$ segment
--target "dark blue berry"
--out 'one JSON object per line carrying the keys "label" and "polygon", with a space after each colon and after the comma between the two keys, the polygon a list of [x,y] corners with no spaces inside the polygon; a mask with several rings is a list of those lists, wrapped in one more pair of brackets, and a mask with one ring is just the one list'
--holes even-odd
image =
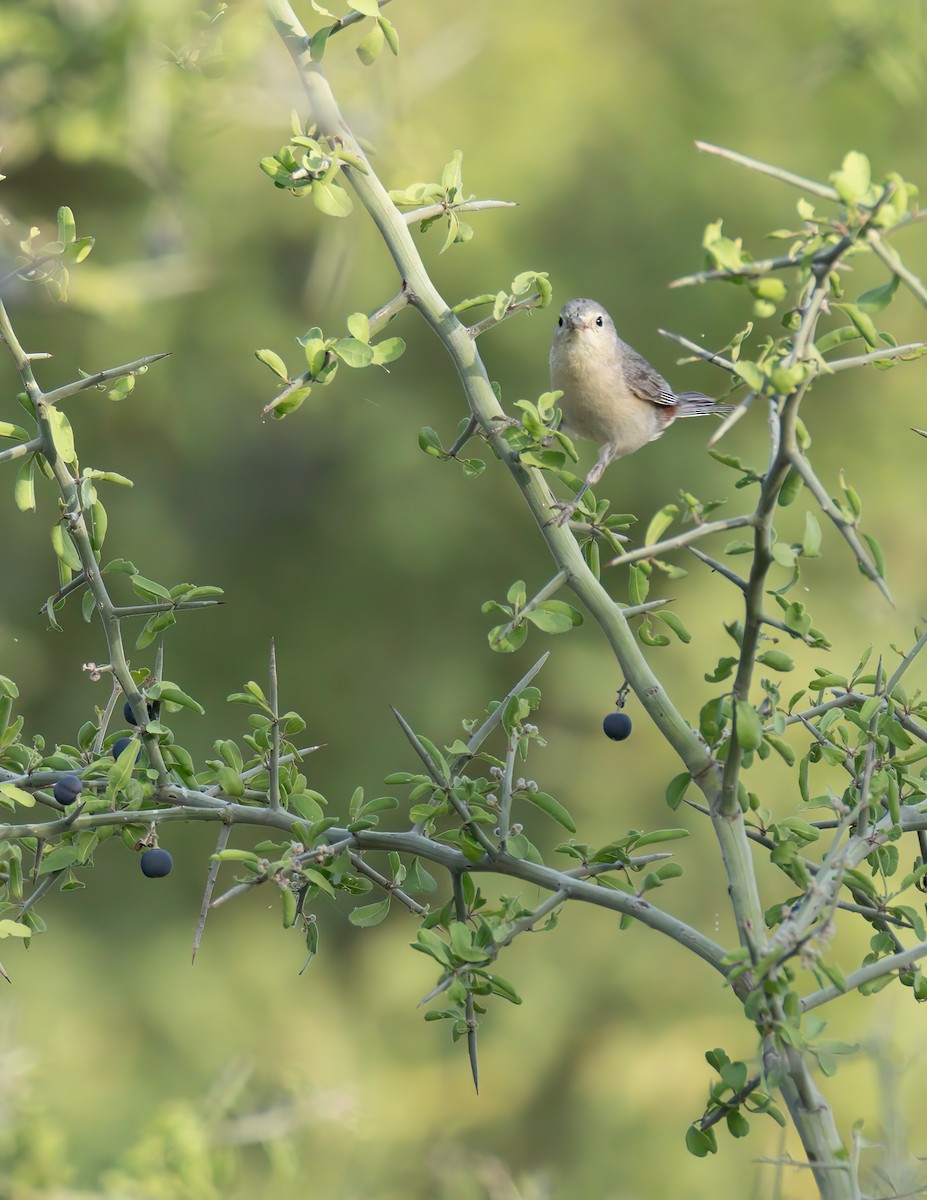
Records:
{"label": "dark blue berry", "polygon": [[146,877],[153,878],[163,877],[169,874],[174,866],[171,854],[162,848],[150,848],[141,853],[140,864],[142,872]]}
{"label": "dark blue berry", "polygon": [[[127,699],[124,704],[124,718],[128,724],[135,726],[138,725],[130,703]],[[146,707],[149,720],[153,718],[153,705],[149,702]]]}
{"label": "dark blue berry", "polygon": [[131,743],[133,739],[130,737],[119,737],[114,743],[111,750],[112,756],[117,759],[121,754]]}
{"label": "dark blue berry", "polygon": [[622,712],[611,712],[603,719],[603,730],[610,739],[618,741],[624,740],[630,736],[632,725],[630,717]]}
{"label": "dark blue berry", "polygon": [[63,806],[67,806],[73,803],[83,790],[83,783],[76,775],[70,774],[61,777],[54,785],[53,794],[56,801]]}

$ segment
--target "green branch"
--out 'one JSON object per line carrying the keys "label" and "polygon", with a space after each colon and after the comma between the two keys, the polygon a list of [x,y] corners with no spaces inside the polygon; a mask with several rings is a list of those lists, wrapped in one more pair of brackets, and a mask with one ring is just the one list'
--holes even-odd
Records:
{"label": "green branch", "polygon": [[[49,415],[53,396],[60,398],[92,385],[93,377],[64,387],[46,395],[36,381],[29,358],[16,337],[4,306],[0,302],[0,338],[9,348],[25,390],[33,406],[41,443],[40,451],[55,479],[63,502],[63,516],[66,532],[77,554],[102,624],[112,669],[137,717],[144,714],[142,701],[129,669],[121,636],[119,617],[107,590],[85,520],[77,483],[67,465],[59,455]],[[157,738],[143,731],[142,736],[150,761],[162,783],[168,779],[168,773]],[[139,365],[165,356],[158,355],[114,370],[118,374],[130,373]]]}
{"label": "green branch", "polygon": [[340,139],[352,156],[362,161],[363,169],[346,166],[342,172],[378,228],[394,260],[412,302],[442,342],[457,371],[471,409],[495,451],[517,483],[559,569],[564,570],[570,586],[605,633],[627,679],[653,721],[709,796],[713,791],[715,775],[707,750],[674,705],[644,658],[625,618],[584,560],[578,544],[569,530],[554,525],[553,498],[540,470],[524,466],[496,426],[505,419],[469,329],[456,318],[431,281],[404,220],[342,116],[320,65],[311,61],[306,34],[287,0],[266,0],[270,19],[293,59],[305,89],[314,121],[324,135]]}

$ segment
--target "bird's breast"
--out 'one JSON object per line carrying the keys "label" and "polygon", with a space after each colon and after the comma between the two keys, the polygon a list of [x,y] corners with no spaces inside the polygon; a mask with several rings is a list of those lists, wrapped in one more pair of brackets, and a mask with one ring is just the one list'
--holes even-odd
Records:
{"label": "bird's breast", "polygon": [[666,423],[654,405],[634,395],[627,386],[620,363],[607,349],[590,343],[590,339],[579,332],[556,340],[550,353],[551,386],[564,392],[559,402],[564,416],[564,422],[573,433],[602,445],[611,444],[617,457],[634,452],[661,433]]}

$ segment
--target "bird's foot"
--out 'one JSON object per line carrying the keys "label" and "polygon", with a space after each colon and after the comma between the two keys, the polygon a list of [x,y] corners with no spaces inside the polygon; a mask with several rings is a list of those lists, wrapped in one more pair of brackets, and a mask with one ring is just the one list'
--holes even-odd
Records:
{"label": "bird's foot", "polygon": [[578,502],[574,501],[569,503],[558,502],[551,506],[557,511],[555,516],[547,524],[556,527],[562,527],[570,522],[578,506]]}

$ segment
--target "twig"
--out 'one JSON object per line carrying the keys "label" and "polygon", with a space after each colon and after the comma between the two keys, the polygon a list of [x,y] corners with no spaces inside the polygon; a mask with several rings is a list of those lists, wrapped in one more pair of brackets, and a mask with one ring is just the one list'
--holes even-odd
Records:
{"label": "twig", "polygon": [[697,357],[721,367],[730,373],[736,376],[737,372],[736,364],[731,360],[725,358],[719,354],[708,350],[687,338],[659,327],[657,331],[660,335],[678,343]]}
{"label": "twig", "polygon": [[855,526],[844,517],[834,504],[804,454],[796,447],[790,454],[790,463],[802,477],[806,485],[818,503],[820,508],[836,527],[847,543],[864,572],[876,585],[893,608],[894,602],[885,582],[878,572],[867,550],[856,532]]}
{"label": "twig", "polygon": [[927,629],[918,638],[914,646],[903,658],[901,662],[885,684],[884,692],[885,696],[891,696],[896,687],[917,656],[927,645]]}
{"label": "twig", "polygon": [[803,1011],[809,1011],[894,971],[909,966],[927,955],[927,942],[922,942],[917,945],[894,955],[883,957],[852,972],[846,976],[846,989],[831,986],[814,992],[802,999],[801,1006]]}
{"label": "twig", "polygon": [[899,358],[905,359],[909,355],[911,360],[921,357],[921,352],[927,349],[927,343],[921,342],[916,342],[899,346],[891,347],[860,355],[832,360],[824,360],[828,372],[836,372],[882,361]]}
{"label": "twig", "polygon": [[[336,19],[332,28],[331,37],[356,23],[365,19],[368,14],[358,10],[352,10],[347,15]],[[379,8],[384,7],[392,1],[390,0],[378,0]]]}
{"label": "twig", "polygon": [[738,270],[721,267],[709,269],[676,278],[668,284],[668,288],[673,289],[697,285],[716,280],[737,280],[765,275],[770,272],[800,265],[805,259],[807,255],[783,255],[744,263]]}
{"label": "twig", "polygon": [[523,299],[508,305],[501,317],[497,318],[493,315],[488,316],[482,320],[466,327],[471,337],[475,339],[487,331],[497,326],[512,316],[523,311],[530,311],[536,309],[540,298],[539,293],[535,293]]}
{"label": "twig", "polygon": [[493,649],[500,644],[517,628],[522,625],[529,615],[553,596],[566,584],[568,577],[565,568],[561,568],[553,578],[504,626],[500,629],[492,643]]}
{"label": "twig", "polygon": [[0,452],[0,464],[18,459],[41,450],[43,443],[41,438],[36,438],[24,443],[20,443]]}
{"label": "twig", "polygon": [[[744,594],[747,589],[747,581],[720,562],[712,558],[695,547],[690,545],[687,549],[714,572],[719,574],[732,583]],[[792,630],[783,620],[765,613],[761,617],[762,623],[779,630],[787,634],[794,639],[803,641],[807,644],[812,644],[809,636]]]}
{"label": "twig", "polygon": [[695,144],[700,151],[720,157],[783,182],[799,189],[829,200],[839,202],[840,197],[835,188],[813,181],[778,167],[763,162],[743,154],[696,139]]}
{"label": "twig", "polygon": [[449,204],[441,202],[402,213],[406,223],[410,225],[439,216],[449,212],[474,211],[479,211],[491,209],[517,207],[517,202],[493,200],[480,200],[476,201],[467,201],[456,204]]}
{"label": "twig", "polygon": [[451,764],[452,773],[456,773],[468,758],[472,758],[489,735],[501,722],[508,701],[528,686],[548,659],[550,652],[546,651],[528,671],[511,689],[480,726],[470,736],[467,743],[466,754],[458,754]]}
{"label": "twig", "polygon": [[867,230],[866,237],[873,251],[894,274],[898,276],[905,285],[917,298],[922,304],[927,305],[927,284],[906,266],[894,247],[884,240],[883,235],[876,229],[871,227]]}
{"label": "twig", "polygon": [[[473,996],[471,987],[467,987],[464,1007],[467,1030],[467,1038],[468,1054],[475,1091],[479,1094],[479,1081],[477,1035],[477,1024]],[[458,871],[452,877],[452,881],[456,920],[462,923],[466,923],[468,914],[464,895],[461,875]]]}
{"label": "twig", "polygon": [[[35,377],[29,360],[11,325],[5,306],[0,302],[0,338],[9,348],[24,388],[32,404],[42,443],[42,454],[56,482],[63,504],[66,533],[78,557],[89,586],[93,593],[106,640],[110,663],[117,679],[130,700],[139,700],[138,691],[130,672],[122,640],[120,628],[85,521],[78,486],[68,466],[59,456],[48,408],[54,401],[93,385],[95,379],[129,373],[166,355],[155,355],[65,386],[47,394],[43,393]],[[157,737],[142,732],[150,763],[162,784],[169,776]]]}
{"label": "twig", "polygon": [[[206,884],[194,936],[191,959],[191,963],[195,962],[196,957],[201,940],[215,884],[221,863],[221,859],[213,858],[209,865]],[[223,825],[220,829],[214,854],[219,855],[226,847],[231,831],[231,825]]]}
{"label": "twig", "polygon": [[692,542],[714,533],[724,532],[754,524],[754,514],[744,514],[698,525],[689,530],[651,545],[627,551],[604,564],[607,567],[615,567],[658,556],[670,551],[688,546]]}
{"label": "twig", "polygon": [[417,902],[390,879],[383,875],[372,867],[357,853],[350,853],[349,857],[356,870],[385,891],[390,897],[394,897],[415,915],[424,915],[429,911],[428,907]]}
{"label": "twig", "polygon": [[47,404],[57,405],[61,401],[90,388],[97,387],[110,380],[137,373],[152,364],[169,356],[172,352],[168,351],[143,357],[130,363],[101,371],[65,385],[45,394],[43,398]]}

